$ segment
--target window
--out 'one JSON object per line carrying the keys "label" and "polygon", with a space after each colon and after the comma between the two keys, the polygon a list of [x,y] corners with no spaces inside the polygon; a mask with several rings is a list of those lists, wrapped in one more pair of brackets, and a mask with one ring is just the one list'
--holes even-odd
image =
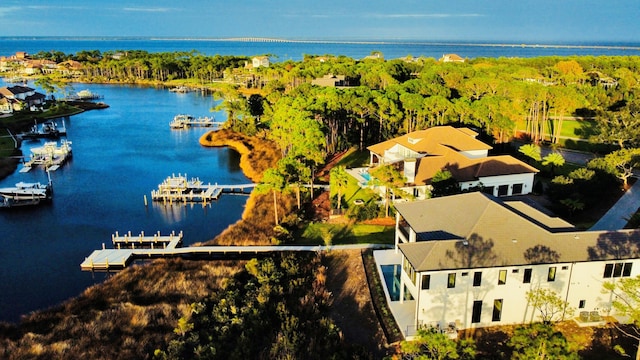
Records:
{"label": "window", "polygon": [[552,282],[555,281],[556,275],[556,267],[550,267],[548,273],[548,282]]}
{"label": "window", "polygon": [[627,277],[631,276],[632,263],[630,262],[624,264],[623,274],[622,275],[623,277]]}
{"label": "window", "polygon": [[614,264],[613,277],[619,277],[621,276],[623,267],[623,263],[616,263]]}
{"label": "window", "polygon": [[507,270],[500,270],[499,273],[498,285],[502,285],[506,284],[507,272]]}
{"label": "window", "polygon": [[632,266],[632,262],[622,263],[605,264],[605,268],[603,276],[604,278],[619,277],[627,277],[631,276]]}
{"label": "window", "polygon": [[585,308],[586,302],[586,300],[580,300],[579,303],[579,307],[580,309]]}
{"label": "window", "polygon": [[562,268],[560,269],[564,270],[568,270],[568,266],[562,266]]}
{"label": "window", "polygon": [[519,273],[519,269],[512,269],[512,273]]}
{"label": "window", "polygon": [[461,276],[468,276],[468,272],[463,272],[462,271]]}
{"label": "window", "polygon": [[489,194],[493,196],[494,194],[494,186],[487,186],[489,187],[484,187],[482,191],[484,193],[485,193]]}
{"label": "window", "polygon": [[498,188],[498,196],[504,196],[508,195],[508,193],[509,185],[500,185]]}
{"label": "window", "polygon": [[479,323],[481,318],[482,305],[482,301],[474,301],[473,306],[471,323]]}
{"label": "window", "polygon": [[492,321],[500,321],[501,319],[501,315],[503,304],[503,299],[498,299],[494,300],[494,305],[493,310]]}
{"label": "window", "polygon": [[448,276],[448,282],[447,287],[450,288],[454,288],[455,286],[456,278],[456,274],[454,273],[449,273]]}
{"label": "window", "polygon": [[421,285],[421,289],[424,290],[428,290],[430,287],[430,275],[423,275],[422,278]]}
{"label": "window", "polygon": [[481,286],[482,276],[482,272],[474,272],[473,287]]}
{"label": "window", "polygon": [[414,284],[418,284],[416,282],[416,273],[413,267],[410,263],[406,257],[405,257],[403,261],[403,268],[410,278],[412,283]]}
{"label": "window", "polygon": [[531,281],[532,273],[532,269],[530,268],[524,270],[523,283],[530,283]]}
{"label": "window", "polygon": [[613,268],[613,264],[606,264],[605,267],[604,273],[603,277],[605,278],[609,278],[612,276]]}
{"label": "window", "polygon": [[512,193],[513,195],[522,194],[523,192],[523,184],[521,183],[517,184],[513,184],[513,188]]}

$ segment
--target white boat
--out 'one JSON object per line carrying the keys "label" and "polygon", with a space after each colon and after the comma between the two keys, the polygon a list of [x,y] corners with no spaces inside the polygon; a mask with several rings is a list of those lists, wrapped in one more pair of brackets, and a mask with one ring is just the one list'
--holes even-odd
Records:
{"label": "white boat", "polygon": [[72,154],[71,141],[62,140],[59,147],[56,141],[50,142],[46,142],[43,146],[31,148],[31,159],[23,165],[26,168],[30,168],[37,165],[43,165],[47,169],[56,169],[67,161]]}
{"label": "white boat", "polygon": [[188,87],[182,85],[170,89],[169,91],[171,92],[180,93],[187,93],[192,91],[192,89]]}
{"label": "white boat", "polygon": [[101,95],[92,93],[90,90],[86,89],[78,92],[67,97],[67,100],[75,101],[78,100],[82,101],[89,100],[96,100],[101,99],[104,97]]}
{"label": "white boat", "polygon": [[52,187],[50,181],[49,184],[19,182],[13,187],[0,188],[0,207],[10,207],[30,205],[36,205],[44,201],[52,200]]}
{"label": "white boat", "polygon": [[194,116],[185,114],[178,114],[174,118],[170,123],[170,129],[186,129],[190,127],[211,127],[215,125],[213,117],[203,117],[195,118]]}
{"label": "white boat", "polygon": [[57,124],[53,121],[48,121],[43,123],[39,129],[37,124],[35,124],[30,131],[22,134],[20,136],[25,139],[51,138],[58,138],[66,135],[66,127],[63,120],[63,124],[62,128],[58,128]]}

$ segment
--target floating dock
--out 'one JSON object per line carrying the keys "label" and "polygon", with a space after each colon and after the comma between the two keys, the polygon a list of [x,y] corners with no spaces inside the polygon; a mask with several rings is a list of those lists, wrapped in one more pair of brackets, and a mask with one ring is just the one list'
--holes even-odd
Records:
{"label": "floating dock", "polygon": [[191,202],[198,202],[205,203],[217,200],[223,192],[230,193],[245,193],[255,187],[255,184],[226,185],[212,184],[211,183],[205,184],[198,178],[189,178],[185,175],[178,174],[178,176],[172,174],[159,185],[157,190],[151,190],[151,197],[153,201],[161,201],[165,203],[182,202],[186,203]]}
{"label": "floating dock", "polygon": [[183,114],[179,114],[174,117],[170,124],[170,129],[187,129],[193,127],[208,127],[221,126],[224,122],[216,122],[213,117],[201,117],[195,118],[194,116]]}

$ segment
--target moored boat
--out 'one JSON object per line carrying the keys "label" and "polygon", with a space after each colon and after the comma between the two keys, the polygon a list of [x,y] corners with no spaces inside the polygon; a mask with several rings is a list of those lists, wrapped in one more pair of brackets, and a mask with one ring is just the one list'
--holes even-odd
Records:
{"label": "moored boat", "polygon": [[26,139],[51,138],[56,139],[66,135],[66,127],[63,121],[63,128],[58,128],[57,124],[53,121],[48,121],[43,123],[39,129],[36,123],[29,132],[24,133],[20,135],[21,138]]}
{"label": "moored boat", "polygon": [[53,191],[51,183],[43,184],[39,182],[33,183],[19,182],[13,187],[0,188],[0,207],[13,207],[20,206],[35,205],[51,200]]}

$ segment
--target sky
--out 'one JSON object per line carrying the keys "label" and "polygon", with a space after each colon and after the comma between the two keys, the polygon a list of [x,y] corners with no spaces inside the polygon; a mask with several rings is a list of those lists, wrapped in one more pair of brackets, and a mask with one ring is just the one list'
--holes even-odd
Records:
{"label": "sky", "polygon": [[601,42],[640,42],[640,2],[636,0],[354,0],[288,0],[193,0],[146,0],[138,1],[116,0],[98,1],[54,0],[1,0],[0,5],[0,36],[128,36],[195,38],[261,37],[266,38],[340,40],[502,41],[509,42],[562,43]]}

